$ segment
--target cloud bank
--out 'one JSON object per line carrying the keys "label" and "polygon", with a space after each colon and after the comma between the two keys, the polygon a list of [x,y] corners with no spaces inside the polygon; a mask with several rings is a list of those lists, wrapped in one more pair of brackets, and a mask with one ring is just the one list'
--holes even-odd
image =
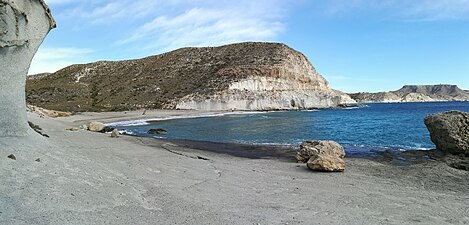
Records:
{"label": "cloud bank", "polygon": [[[284,34],[288,34],[288,28],[294,23],[288,18],[297,11],[308,11],[313,19],[346,18],[350,15],[357,16],[373,14],[386,19],[392,20],[418,22],[457,20],[469,20],[469,0],[309,0],[290,1],[286,0],[228,0],[224,1],[214,0],[56,0],[47,0],[60,27],[53,32],[70,33],[71,28],[81,32],[69,42],[61,40],[60,46],[52,42],[39,50],[39,56],[34,60],[31,73],[42,71],[52,72],[69,63],[78,63],[88,59],[89,53],[76,51],[83,37],[90,36],[100,37],[112,30],[112,38],[106,39],[106,43],[97,41],[86,47],[103,53],[103,48],[116,49],[127,54],[129,58],[136,56],[155,54],[189,46],[213,46],[246,41],[285,41],[279,38]],[[48,60],[46,56],[50,57],[50,53],[59,50],[60,59]],[[306,30],[308,21],[304,21]]]}

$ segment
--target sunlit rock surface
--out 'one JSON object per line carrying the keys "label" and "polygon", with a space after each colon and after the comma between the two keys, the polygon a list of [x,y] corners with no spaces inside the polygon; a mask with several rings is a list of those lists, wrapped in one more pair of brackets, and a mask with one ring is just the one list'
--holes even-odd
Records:
{"label": "sunlit rock surface", "polygon": [[51,74],[29,77],[27,85],[27,99],[30,104],[44,108],[62,111],[122,111],[142,108],[153,109],[188,109],[211,110],[265,110],[288,109],[323,108],[334,107],[343,103],[355,103],[348,95],[330,88],[327,81],[319,74],[303,54],[283,44],[248,42],[217,47],[195,48],[184,48],[163,54],[140,59],[114,62],[99,62],[81,65],[73,65]]}
{"label": "sunlit rock surface", "polygon": [[0,0],[0,136],[26,136],[31,132],[27,122],[26,113],[25,90],[25,82],[28,70],[32,59],[38,48],[49,31],[56,26],[48,8],[42,0]]}

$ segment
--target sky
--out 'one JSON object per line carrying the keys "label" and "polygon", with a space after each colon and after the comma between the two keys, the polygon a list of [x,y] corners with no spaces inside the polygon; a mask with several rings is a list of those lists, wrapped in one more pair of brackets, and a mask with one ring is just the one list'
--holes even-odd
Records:
{"label": "sky", "polygon": [[57,28],[51,31],[33,60],[29,73],[54,72],[71,64],[86,63],[103,60],[122,60],[139,58],[162,53],[184,47],[216,46],[233,43],[251,41],[281,42],[305,54],[319,73],[329,81],[332,88],[347,92],[372,92],[396,90],[406,84],[455,84],[469,91],[469,0],[255,0],[59,0],[46,0],[57,23]]}

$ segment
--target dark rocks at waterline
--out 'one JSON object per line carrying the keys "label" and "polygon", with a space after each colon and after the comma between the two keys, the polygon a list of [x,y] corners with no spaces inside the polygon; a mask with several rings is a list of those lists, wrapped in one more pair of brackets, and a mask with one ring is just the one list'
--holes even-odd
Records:
{"label": "dark rocks at waterline", "polygon": [[114,131],[116,129],[111,127],[105,126],[107,127],[103,127],[105,128],[100,132],[103,133],[109,133]]}
{"label": "dark rocks at waterline", "polygon": [[343,147],[339,144],[333,141],[306,141],[301,144],[300,150],[297,154],[296,159],[300,162],[307,163],[307,167],[312,170],[320,171],[335,172],[341,172],[345,170],[345,162],[343,159],[345,156],[345,152]]}
{"label": "dark rocks at waterline", "polygon": [[149,134],[154,134],[163,135],[168,133],[166,130],[162,129],[151,129],[146,132]]}
{"label": "dark rocks at waterline", "polygon": [[469,156],[469,113],[458,111],[450,111],[441,113],[427,116],[424,121],[427,128],[429,130],[432,142],[435,144],[438,150],[455,155],[463,155],[467,157]]}

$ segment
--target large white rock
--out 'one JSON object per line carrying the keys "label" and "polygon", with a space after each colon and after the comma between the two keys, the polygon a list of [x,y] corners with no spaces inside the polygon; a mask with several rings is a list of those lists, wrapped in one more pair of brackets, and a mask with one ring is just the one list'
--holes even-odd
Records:
{"label": "large white rock", "polygon": [[106,127],[107,126],[103,123],[94,121],[92,122],[90,122],[87,126],[90,131],[97,132],[102,132]]}
{"label": "large white rock", "polygon": [[227,88],[210,94],[205,94],[196,93],[188,95],[177,101],[176,108],[180,109],[195,110],[289,110],[336,107],[343,104],[357,103],[346,94],[330,88],[326,79],[319,74],[308,59],[301,53],[289,48],[284,48],[281,55],[282,59],[277,64],[271,65],[239,66],[227,67],[219,70],[215,76],[238,77],[242,74],[251,74],[242,79],[231,82]]}
{"label": "large white rock", "polygon": [[25,84],[26,78],[32,59],[46,35],[56,24],[50,13],[49,9],[43,0],[0,0],[0,137],[23,137],[34,134],[29,128],[26,115]]}

